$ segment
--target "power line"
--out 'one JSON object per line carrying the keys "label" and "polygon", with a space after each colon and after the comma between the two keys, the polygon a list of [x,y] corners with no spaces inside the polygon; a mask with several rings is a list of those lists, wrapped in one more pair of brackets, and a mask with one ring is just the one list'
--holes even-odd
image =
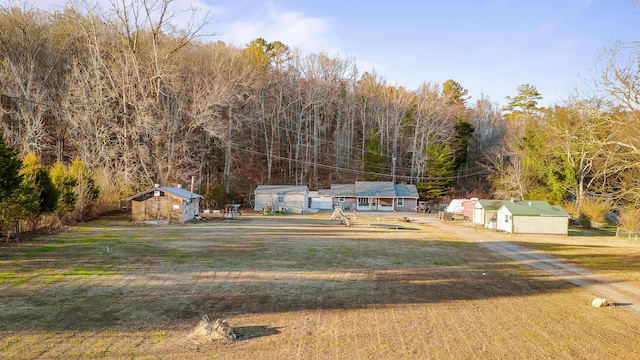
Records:
{"label": "power line", "polygon": [[[387,177],[393,177],[395,174],[373,172],[347,168],[333,165],[329,165],[307,161],[279,155],[271,155],[273,158],[297,163],[301,165],[314,166],[321,168],[352,173],[359,175],[365,175]],[[439,177],[419,176],[395,175],[396,178],[408,180],[420,179],[423,180],[451,180],[482,175],[489,173],[489,170],[482,170],[474,173],[444,177]],[[86,116],[95,116],[95,114],[91,114],[66,107],[59,104],[50,104],[24,98],[5,94],[0,95],[15,100],[53,108],[61,108],[64,110]],[[263,156],[270,156],[265,152],[258,151],[236,146],[232,146],[233,149]],[[353,151],[359,151],[362,149],[349,146],[345,146],[328,139],[322,139],[326,144],[333,145],[339,145],[344,147]],[[280,126],[280,129],[295,133],[294,129]],[[397,171],[407,172],[411,169],[395,167]],[[257,123],[257,120],[249,118],[247,122]],[[391,166],[384,164],[384,168],[391,171]],[[380,154],[383,156],[389,157],[393,159],[392,155]],[[334,153],[329,155],[335,156]]]}
{"label": "power line", "polygon": [[[334,170],[356,173],[356,174],[367,175],[382,176],[391,177],[391,174],[383,173],[369,172],[361,170],[352,169],[331,165],[319,164],[315,164],[317,167]],[[490,173],[487,169],[468,174],[446,177],[421,177],[425,180],[451,180],[481,175]],[[269,155],[273,158],[297,163],[303,165],[313,166],[315,163],[304,160],[300,160],[278,155]],[[250,149],[232,146],[234,150],[242,151],[263,156],[268,156],[268,154],[266,153]],[[414,178],[404,175],[397,175],[396,177],[410,180]]]}

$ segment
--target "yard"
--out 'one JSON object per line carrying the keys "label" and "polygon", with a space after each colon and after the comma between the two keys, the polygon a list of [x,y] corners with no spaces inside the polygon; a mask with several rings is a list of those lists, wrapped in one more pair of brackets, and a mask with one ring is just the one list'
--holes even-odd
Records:
{"label": "yard", "polygon": [[[241,215],[232,220],[211,219],[187,225],[133,225],[124,217],[106,218],[69,229],[58,234],[7,245],[0,245],[0,358],[23,359],[39,358],[298,359],[367,359],[388,357],[408,359],[529,358],[640,358],[640,313],[635,310],[634,290],[629,293],[631,301],[600,309],[591,306],[591,299],[602,295],[569,279],[491,249],[491,243],[511,243],[542,256],[551,256],[584,269],[586,279],[592,272],[612,283],[636,289],[640,286],[640,245],[622,239],[594,236],[531,236],[503,234],[438,221],[430,215],[411,214],[412,222],[400,223],[401,214],[357,216],[349,228],[329,219],[330,214],[283,216]],[[239,337],[236,341],[212,340],[192,335],[202,316],[227,319]],[[398,230],[370,224],[402,224],[409,229]]]}

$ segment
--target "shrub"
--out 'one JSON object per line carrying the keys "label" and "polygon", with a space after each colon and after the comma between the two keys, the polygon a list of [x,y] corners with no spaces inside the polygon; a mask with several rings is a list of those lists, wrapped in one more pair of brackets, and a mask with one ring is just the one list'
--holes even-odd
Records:
{"label": "shrub", "polygon": [[605,216],[613,209],[614,205],[612,201],[608,199],[594,199],[596,200],[585,199],[582,204],[581,211],[583,215],[587,217],[590,222],[593,228],[596,222],[601,224],[605,222]]}
{"label": "shrub", "polygon": [[619,215],[619,222],[621,227],[625,229],[630,233],[636,233],[640,231],[640,210],[634,209],[626,209],[621,211]]}
{"label": "shrub", "polygon": [[577,204],[574,202],[564,202],[562,206],[567,213],[570,214],[571,218],[574,219],[575,219],[578,213],[578,211]]}

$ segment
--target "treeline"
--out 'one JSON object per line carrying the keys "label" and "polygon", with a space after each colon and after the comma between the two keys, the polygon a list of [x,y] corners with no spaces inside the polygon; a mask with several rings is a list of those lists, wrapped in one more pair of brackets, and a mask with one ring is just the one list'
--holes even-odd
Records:
{"label": "treeline", "polygon": [[42,165],[39,157],[33,152],[27,153],[21,160],[18,156],[18,151],[5,143],[3,135],[0,133],[0,236],[8,239],[14,234],[41,228],[54,228],[80,220],[92,214],[100,192],[92,175],[83,162],[79,159],[73,160],[68,167],[58,161],[48,169]]}
{"label": "treeline", "polygon": [[[388,83],[373,73],[358,74],[354,60],[324,53],[304,55],[282,43],[256,39],[242,48],[200,38],[201,25],[182,30],[172,26],[171,2],[132,1],[127,7],[115,8],[106,14],[71,8],[55,13],[4,7],[0,21],[3,81],[1,87],[3,115],[2,128],[7,143],[18,149],[21,156],[34,151],[46,166],[79,158],[102,180],[101,186],[114,186],[118,191],[114,200],[155,183],[185,183],[194,175],[200,192],[221,184],[227,193],[264,183],[286,183],[307,184],[312,188],[369,177],[417,184],[432,175],[425,171],[429,152],[445,158],[453,158],[457,168],[465,167],[467,173],[480,172],[473,163],[501,140],[504,122],[497,105],[484,98],[467,105],[467,91],[452,79],[445,84],[425,84],[415,92]],[[453,179],[456,174],[447,168],[436,175]]]}
{"label": "treeline", "polygon": [[[197,192],[205,195],[205,206],[228,201],[249,201],[251,192],[257,184],[305,184],[314,189],[361,180],[384,180],[416,184],[423,200],[439,199],[445,196],[487,196],[548,199],[555,203],[575,202],[578,216],[583,202],[602,198],[616,205],[633,206],[640,205],[636,174],[640,165],[639,128],[636,116],[636,81],[627,81],[638,75],[636,67],[619,68],[617,60],[601,69],[603,76],[592,88],[610,89],[612,93],[598,93],[598,97],[583,97],[549,109],[537,108],[541,96],[532,85],[522,85],[504,110],[485,96],[471,103],[467,89],[452,79],[443,84],[425,83],[416,91],[392,84],[373,72],[359,73],[354,60],[336,54],[320,53],[304,55],[282,43],[258,38],[241,48],[206,38],[203,30],[211,18],[194,11],[183,27],[174,20],[188,17],[176,12],[172,1],[125,0],[106,10],[70,8],[50,13],[28,8],[2,7],[0,15],[0,91],[1,127],[7,147],[14,149],[24,168],[30,161],[51,172],[57,165],[68,169],[81,162],[96,186],[93,209],[107,210],[121,207],[123,198],[155,184],[188,184],[193,176]],[[613,51],[611,59],[619,59],[620,53]]]}

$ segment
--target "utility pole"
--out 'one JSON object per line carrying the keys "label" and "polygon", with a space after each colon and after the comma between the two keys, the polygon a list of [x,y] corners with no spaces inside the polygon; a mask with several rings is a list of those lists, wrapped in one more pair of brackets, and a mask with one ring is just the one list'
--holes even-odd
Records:
{"label": "utility pole", "polygon": [[392,160],[392,181],[395,186],[396,183],[396,157],[393,157]]}
{"label": "utility pole", "polygon": [[230,103],[228,110],[228,128],[227,149],[225,161],[225,170],[224,185],[226,195],[230,194],[230,182],[231,160],[231,143],[232,121],[232,106]]}

